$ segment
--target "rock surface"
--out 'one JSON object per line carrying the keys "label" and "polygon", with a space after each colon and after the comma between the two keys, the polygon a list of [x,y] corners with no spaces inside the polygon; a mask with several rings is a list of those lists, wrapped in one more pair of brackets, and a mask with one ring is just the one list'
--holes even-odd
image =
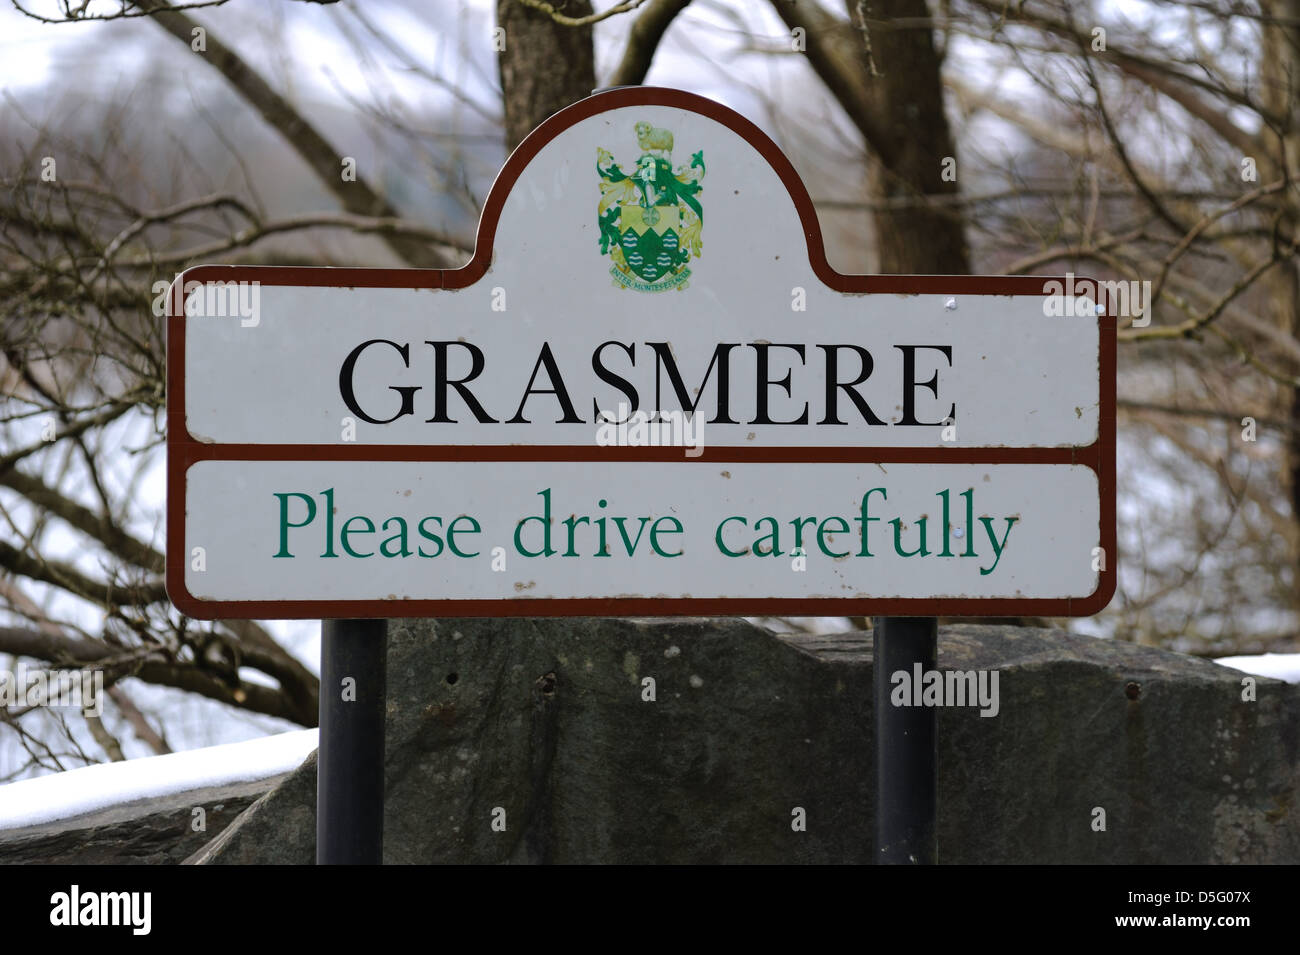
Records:
{"label": "rock surface", "polygon": [[[871,634],[778,637],[740,620],[393,620],[389,630],[385,861],[392,863],[518,862],[522,863],[869,862],[872,856]],[[1255,702],[1243,702],[1243,674],[1197,658],[1047,629],[957,624],[940,631],[940,668],[999,670],[999,713],[983,718],[974,707],[939,710],[939,850],[941,863],[1216,863],[1300,861],[1300,821],[1295,813],[1300,733],[1300,687],[1257,677]],[[309,759],[190,861],[209,863],[311,863],[314,856],[315,759]],[[796,807],[806,812],[806,832],[791,829]],[[655,702],[643,701],[646,677],[654,679]],[[1096,808],[1105,810],[1105,831],[1095,831]],[[505,832],[492,828],[504,809]]]}
{"label": "rock surface", "polygon": [[[157,798],[135,800],[83,815],[0,832],[0,865],[23,864],[176,864],[203,847],[215,834],[224,830],[253,802],[286,777],[281,775],[266,779],[209,787]],[[195,831],[195,808],[203,808],[202,831]]]}

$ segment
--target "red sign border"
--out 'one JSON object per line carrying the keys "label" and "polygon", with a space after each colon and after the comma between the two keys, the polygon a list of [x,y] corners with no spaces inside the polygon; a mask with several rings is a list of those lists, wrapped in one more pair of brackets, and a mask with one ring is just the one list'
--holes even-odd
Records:
{"label": "red sign border", "polygon": [[[1099,439],[1087,448],[805,448],[709,447],[699,457],[683,459],[678,448],[616,448],[580,446],[249,445],[200,443],[185,428],[185,326],[182,289],[188,283],[256,281],[264,285],[358,288],[462,289],[486,275],[502,207],[518,177],[541,149],[570,126],[599,113],[628,106],[661,105],[700,113],[728,127],[764,156],[787,188],[803,225],[811,268],[824,285],[839,292],[941,295],[1045,295],[1045,284],[1063,277],[982,276],[842,275],[828,265],[816,210],[804,184],[777,145],[750,121],[719,103],[683,91],[650,87],[630,87],[599,93],[561,111],[538,127],[509,157],[491,188],[481,215],[474,255],[464,267],[455,270],[202,265],[188,269],[175,280],[167,298],[167,592],[178,610],[197,619],[256,619],[441,617],[675,616],[684,615],[1090,616],[1105,608],[1118,586],[1115,486],[1116,380],[1116,320],[1112,301],[1099,321]],[[1106,556],[1097,591],[1085,598],[557,598],[215,601],[194,597],[185,584],[185,472],[201,460],[350,461],[470,461],[676,461],[685,464],[747,462],[1051,463],[1085,465],[1098,475],[1100,499],[1100,540]]]}

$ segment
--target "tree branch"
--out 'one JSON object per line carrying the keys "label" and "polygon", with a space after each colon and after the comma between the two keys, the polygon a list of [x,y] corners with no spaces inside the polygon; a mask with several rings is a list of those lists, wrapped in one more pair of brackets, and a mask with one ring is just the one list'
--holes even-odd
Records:
{"label": "tree branch", "polygon": [[580,27],[589,26],[614,16],[633,11],[645,3],[645,0],[625,0],[602,12],[579,17],[571,17],[557,11],[553,5],[545,0],[518,0],[522,5],[546,14],[555,22],[563,26],[572,27]]}
{"label": "tree branch", "polygon": [[624,53],[618,65],[607,82],[609,86],[639,85],[643,83],[652,63],[653,57],[665,33],[676,16],[688,6],[692,0],[652,0],[648,8],[638,17],[630,28]]}
{"label": "tree branch", "polygon": [[[202,27],[206,34],[206,51],[202,56],[215,69],[257,110],[271,127],[279,131],[286,141],[350,214],[390,219],[400,218],[396,210],[359,177],[355,181],[345,182],[342,178],[341,154],[293,107],[267,84],[234,50],[227,46],[208,28]],[[386,235],[385,242],[396,255],[412,267],[447,268],[450,264],[441,254],[426,243],[394,235]],[[140,5],[150,12],[154,20],[189,49],[194,30],[201,25],[186,14],[148,2]]]}
{"label": "tree branch", "polygon": [[142,648],[124,662],[122,650],[100,642],[67,636],[56,637],[33,628],[0,626],[0,651],[60,665],[88,666],[99,664],[105,671],[105,683],[114,682],[125,676],[134,676],[144,681],[189,691],[233,706],[281,718],[309,727],[317,724],[317,711],[305,711],[280,690],[256,684],[242,683],[238,689],[244,698],[238,700],[233,687],[192,664],[178,663],[164,659],[158,651]]}
{"label": "tree branch", "polygon": [[870,107],[871,95],[857,45],[844,37],[843,22],[814,4],[800,3],[795,0],[771,0],[772,6],[790,29],[801,28],[805,31],[806,54],[810,65],[862,135],[868,146],[886,166],[892,167],[893,154],[890,137]]}
{"label": "tree branch", "polygon": [[0,566],[14,573],[68,590],[101,606],[121,606],[158,603],[169,600],[163,582],[155,579],[132,585],[121,585],[92,579],[65,562],[34,557],[0,540]]}

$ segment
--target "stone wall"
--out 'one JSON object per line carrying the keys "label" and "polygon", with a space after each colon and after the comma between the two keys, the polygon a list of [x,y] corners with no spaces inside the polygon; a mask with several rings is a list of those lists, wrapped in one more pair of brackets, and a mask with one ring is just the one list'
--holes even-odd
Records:
{"label": "stone wall", "polygon": [[[197,789],[153,799],[129,801],[91,813],[13,829],[0,830],[0,865],[29,864],[170,864],[182,862],[234,822],[242,812],[284,779],[283,774],[272,778]],[[200,829],[193,810],[204,809]]]}
{"label": "stone wall", "polygon": [[[393,620],[389,635],[385,859],[390,863],[458,862],[870,862],[873,836],[871,635],[778,636],[739,620],[466,620]],[[983,718],[975,708],[944,708],[939,713],[939,852],[941,863],[1300,863],[1300,825],[1293,810],[1299,774],[1300,687],[1257,677],[1254,702],[1242,701],[1244,674],[1198,658],[1048,629],[956,624],[940,630],[940,668],[999,671],[999,712]],[[315,760],[309,759],[190,861],[208,863],[311,862],[314,856]],[[791,829],[795,807],[805,810],[806,832]],[[644,701],[646,677],[654,679],[655,702]],[[1105,810],[1106,831],[1094,829],[1097,807]],[[505,832],[492,828],[504,809]]]}

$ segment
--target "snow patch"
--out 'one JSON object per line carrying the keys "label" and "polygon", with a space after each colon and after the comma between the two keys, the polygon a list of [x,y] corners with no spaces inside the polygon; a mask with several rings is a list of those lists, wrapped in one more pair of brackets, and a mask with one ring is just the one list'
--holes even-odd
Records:
{"label": "snow patch", "polygon": [[164,755],[100,764],[15,782],[0,787],[0,830],[24,827],[77,816],[132,801],[165,796],[196,789],[268,778],[295,769],[318,746],[318,730],[309,728],[245,741]]}
{"label": "snow patch", "polygon": [[1261,655],[1234,656],[1217,658],[1213,662],[1254,675],[1272,678],[1291,683],[1300,683],[1300,653],[1288,654],[1265,653]]}

